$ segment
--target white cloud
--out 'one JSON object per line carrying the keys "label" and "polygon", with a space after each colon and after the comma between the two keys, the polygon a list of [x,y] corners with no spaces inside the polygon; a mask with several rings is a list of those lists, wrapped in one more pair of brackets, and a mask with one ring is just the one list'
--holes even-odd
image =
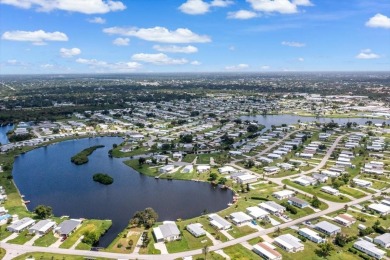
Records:
{"label": "white cloud", "polygon": [[373,53],[371,49],[363,49],[365,50],[361,50],[361,52],[355,57],[358,59],[377,59],[381,57],[377,54]]}
{"label": "white cloud", "polygon": [[369,19],[366,23],[365,25],[369,27],[380,28],[390,29],[390,18],[386,16],[379,13]]}
{"label": "white cloud", "polygon": [[226,65],[225,70],[234,71],[244,70],[249,68],[249,65],[247,64],[237,64],[239,65],[227,66]]}
{"label": "white cloud", "polygon": [[174,59],[170,57],[165,54],[161,53],[154,54],[138,53],[139,54],[135,54],[132,56],[132,60],[159,65],[180,65],[188,63],[188,60],[184,59]]}
{"label": "white cloud", "polygon": [[300,57],[298,59],[299,62],[303,62],[304,60],[304,58]]}
{"label": "white cloud", "polygon": [[142,28],[132,28],[114,27],[106,28],[102,31],[108,34],[115,34],[125,36],[131,36],[139,38],[148,41],[168,43],[205,43],[211,41],[210,37],[206,35],[199,35],[186,28],[179,28],[174,31],[171,31],[164,27]]}
{"label": "white cloud", "polygon": [[21,61],[14,59],[9,59],[11,60],[7,60],[5,63],[5,65],[12,66],[24,67],[28,65],[26,62]]}
{"label": "white cloud", "polygon": [[196,15],[203,14],[207,13],[209,11],[210,5],[202,0],[188,0],[180,6],[179,9],[181,11],[184,13],[192,15]]}
{"label": "white cloud", "polygon": [[240,11],[233,12],[229,12],[227,17],[230,19],[240,19],[242,20],[254,18],[258,16],[259,15],[255,12],[246,10],[238,10]]}
{"label": "white cloud", "polygon": [[78,48],[70,48],[72,49],[61,48],[60,51],[60,55],[65,58],[69,58],[81,54],[81,50]]}
{"label": "white cloud", "polygon": [[231,0],[213,0],[210,4],[211,6],[216,7],[226,7],[233,4],[235,2]]}
{"label": "white cloud", "polygon": [[230,0],[214,0],[209,3],[202,0],[188,0],[179,6],[179,10],[184,13],[192,15],[200,15],[209,12],[211,7],[226,7],[234,3]]}
{"label": "white cloud", "polygon": [[48,12],[54,10],[60,10],[74,12],[78,12],[86,14],[107,13],[113,11],[120,11],[126,9],[126,7],[123,3],[119,1],[107,0],[0,0],[0,3],[5,4],[11,5],[17,7],[27,9],[34,8],[38,11]]}
{"label": "white cloud", "polygon": [[88,22],[92,23],[101,24],[105,24],[106,22],[107,21],[103,18],[99,17],[93,17],[95,18],[87,19]]}
{"label": "white cloud", "polygon": [[197,65],[196,66],[203,64],[202,63],[196,60],[194,61],[193,61],[189,64],[193,65]]}
{"label": "white cloud", "polygon": [[81,64],[88,65],[90,68],[99,70],[100,71],[120,72],[133,71],[134,71],[142,67],[141,63],[135,62],[124,62],[110,63],[105,61],[101,61],[94,59],[89,59],[77,58],[76,62]]}
{"label": "white cloud", "polygon": [[154,49],[161,52],[181,53],[194,53],[198,52],[198,51],[197,47],[190,45],[186,46],[168,45],[164,46],[158,45],[154,45],[153,48]]}
{"label": "white cloud", "polygon": [[251,5],[254,10],[263,12],[267,13],[271,13],[275,12],[283,14],[288,14],[297,13],[298,11],[298,6],[310,6],[312,5],[310,1],[308,0],[292,0],[294,1],[286,0],[247,0]]}
{"label": "white cloud", "polygon": [[123,38],[120,37],[116,38],[113,42],[114,45],[121,46],[128,46],[130,41],[130,39],[128,38]]}
{"label": "white cloud", "polygon": [[263,70],[267,70],[270,69],[270,66],[266,65],[265,65],[261,66],[262,71]]}
{"label": "white cloud", "polygon": [[298,6],[313,6],[313,4],[309,1],[311,0],[293,0],[292,3]]}
{"label": "white cloud", "polygon": [[281,44],[286,46],[293,47],[297,47],[297,48],[301,47],[305,47],[307,45],[304,43],[296,42],[292,42],[284,41],[282,42],[281,43]]}
{"label": "white cloud", "polygon": [[4,40],[17,41],[28,41],[32,42],[36,45],[44,45],[46,40],[47,41],[68,41],[68,38],[66,34],[61,32],[55,31],[57,32],[46,32],[42,30],[37,30],[39,31],[10,31],[4,32],[1,38]]}

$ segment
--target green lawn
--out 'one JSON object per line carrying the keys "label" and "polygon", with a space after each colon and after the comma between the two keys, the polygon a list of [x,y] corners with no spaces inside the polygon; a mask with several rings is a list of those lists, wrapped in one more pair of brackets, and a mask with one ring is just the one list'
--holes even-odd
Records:
{"label": "green lawn", "polygon": [[123,162],[128,166],[141,173],[148,176],[154,177],[159,175],[158,170],[159,167],[152,168],[145,164],[140,166],[138,160],[128,160]]}
{"label": "green lawn", "polygon": [[13,239],[8,241],[8,243],[15,244],[23,245],[23,244],[32,239],[33,235],[28,234],[28,230],[24,230],[26,231],[21,232],[17,237]]}
{"label": "green lawn", "polygon": [[361,198],[367,196],[366,194],[362,192],[351,188],[346,186],[342,186],[340,187],[339,188],[340,192],[351,196],[355,198]]}
{"label": "green lawn", "polygon": [[5,257],[6,251],[6,250],[2,248],[0,248],[0,259],[3,259],[4,255]]}
{"label": "green lawn", "polygon": [[348,202],[351,200],[350,199],[344,196],[345,197],[340,198],[340,196],[336,196],[328,194],[324,192],[320,191],[321,186],[306,186],[306,187],[293,182],[290,180],[285,179],[285,180],[281,181],[285,184],[296,188],[313,195],[317,195],[316,196],[325,200],[342,203],[343,202]]}
{"label": "green lawn", "polygon": [[[74,243],[87,231],[92,232],[96,232],[99,234],[99,238],[112,224],[112,220],[86,220],[81,224],[83,225],[79,228],[69,237],[60,245],[60,248],[69,248],[74,245]],[[82,249],[87,250],[91,248],[92,247],[81,242],[76,248],[77,249]]]}
{"label": "green lawn", "polygon": [[211,246],[212,244],[211,240],[204,236],[197,238],[196,238],[186,230],[182,230],[182,239],[178,241],[168,242],[166,245],[168,252],[171,253],[181,252],[190,250],[202,248],[205,246]]}
{"label": "green lawn", "polygon": [[58,240],[58,238],[54,237],[54,236],[53,232],[49,232],[49,233],[43,236],[42,236],[36,240],[35,239],[34,246],[38,246],[47,247],[49,246]]}
{"label": "green lawn", "polygon": [[187,154],[187,155],[183,157],[182,162],[192,163],[196,157],[198,155],[192,154]]}
{"label": "green lawn", "polygon": [[[46,260],[84,260],[87,258],[84,256],[78,256],[59,254],[55,254],[39,252],[35,252],[37,253],[27,253],[19,256],[15,258],[12,259],[15,260],[25,260],[26,258],[30,258]],[[101,260],[105,260],[110,258],[94,258],[92,259]]]}
{"label": "green lawn", "polygon": [[224,252],[232,258],[230,259],[241,260],[255,260],[260,259],[260,256],[242,246],[243,245],[238,244],[224,249],[223,250]]}
{"label": "green lawn", "polygon": [[233,224],[232,227],[232,229],[227,232],[235,238],[238,238],[255,232],[258,231],[248,226],[242,226],[238,227]]}

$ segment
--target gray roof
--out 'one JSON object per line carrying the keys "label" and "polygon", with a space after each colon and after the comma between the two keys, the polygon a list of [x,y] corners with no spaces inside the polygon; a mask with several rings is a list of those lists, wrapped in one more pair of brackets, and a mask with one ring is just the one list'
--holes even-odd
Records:
{"label": "gray roof", "polygon": [[329,233],[332,233],[337,231],[341,229],[341,228],[333,224],[326,221],[322,221],[322,222],[317,223],[315,226],[316,229],[320,229],[325,231]]}
{"label": "gray roof", "polygon": [[31,227],[30,230],[39,230],[41,229],[50,223],[54,221],[48,220],[42,220],[40,221]]}
{"label": "gray roof", "polygon": [[309,204],[307,201],[300,199],[296,197],[292,197],[287,200],[292,201],[294,202],[302,205],[307,204]]}
{"label": "gray roof", "polygon": [[281,235],[275,239],[283,240],[282,241],[287,243],[295,248],[299,248],[303,246],[302,242],[301,244],[299,239],[290,234],[283,234],[285,235]]}
{"label": "gray roof", "polygon": [[201,224],[197,223],[195,223],[187,225],[187,230],[191,230],[191,232],[197,236],[200,236],[205,234],[206,233],[204,229],[203,229]]}
{"label": "gray roof", "polygon": [[[10,225],[8,228],[17,230],[18,228],[19,230],[19,227],[23,226],[32,221],[34,220],[28,217],[26,217]],[[33,225],[33,222],[32,223]]]}
{"label": "gray roof", "polygon": [[164,238],[167,238],[173,236],[179,236],[180,234],[180,232],[177,226],[174,222],[165,222],[164,224],[159,226],[159,228]]}
{"label": "gray roof", "polygon": [[386,233],[384,234],[383,234],[379,236],[378,236],[373,240],[376,241],[374,240],[379,240],[383,242],[385,244],[389,244],[390,242],[390,233]]}
{"label": "gray roof", "polygon": [[285,207],[282,206],[273,201],[266,201],[268,202],[263,202],[266,204],[278,210],[285,210]]}
{"label": "gray roof", "polygon": [[61,236],[62,235],[67,235],[71,233],[79,224],[80,226],[81,221],[79,220],[72,219],[70,220],[66,220],[58,225],[58,230]]}

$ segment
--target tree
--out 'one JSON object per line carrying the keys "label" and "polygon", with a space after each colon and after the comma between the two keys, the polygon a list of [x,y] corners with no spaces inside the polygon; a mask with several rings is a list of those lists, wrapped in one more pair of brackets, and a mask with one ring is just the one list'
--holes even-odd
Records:
{"label": "tree", "polygon": [[321,204],[321,202],[318,198],[317,196],[313,196],[311,203],[311,207],[312,206],[315,208],[319,208]]}
{"label": "tree", "polygon": [[97,232],[91,231],[86,231],[82,240],[83,243],[87,244],[92,246],[97,244],[99,240],[99,236]]}
{"label": "tree", "polygon": [[218,177],[219,176],[215,173],[211,173],[209,176],[209,179],[207,180],[211,181],[215,181]]}
{"label": "tree", "polygon": [[320,255],[325,257],[329,256],[332,251],[335,250],[332,244],[328,242],[326,242],[319,245],[319,251]]}
{"label": "tree", "polygon": [[335,239],[335,244],[341,247],[343,247],[348,243],[350,238],[345,234],[337,233]]}
{"label": "tree", "polygon": [[39,218],[44,219],[45,219],[51,216],[52,214],[52,208],[49,206],[42,205],[38,205],[34,210],[34,211],[37,215]]}
{"label": "tree", "polygon": [[180,142],[185,143],[192,143],[193,139],[193,136],[190,134],[186,134],[188,135],[182,135],[180,138]]}
{"label": "tree", "polygon": [[128,242],[128,245],[130,249],[133,247],[134,242],[131,238]]}
{"label": "tree", "polygon": [[251,124],[247,127],[247,131],[250,133],[253,133],[258,131],[258,126]]}
{"label": "tree", "polygon": [[143,157],[141,157],[137,160],[139,161],[139,165],[143,165],[146,161],[147,160]]}
{"label": "tree", "polygon": [[143,225],[144,227],[148,229],[148,228],[152,227],[157,220],[158,218],[158,214],[151,208],[146,208],[145,210],[141,211],[137,211],[134,215],[130,222],[135,225],[139,226]]}
{"label": "tree", "polygon": [[209,251],[209,249],[207,245],[205,245],[202,250],[205,256],[205,260],[207,259],[207,255]]}
{"label": "tree", "polygon": [[225,184],[227,181],[228,180],[224,177],[220,177],[218,180],[218,184],[225,185]]}
{"label": "tree", "polygon": [[251,168],[255,166],[255,162],[251,159],[246,161],[245,166],[247,168]]}

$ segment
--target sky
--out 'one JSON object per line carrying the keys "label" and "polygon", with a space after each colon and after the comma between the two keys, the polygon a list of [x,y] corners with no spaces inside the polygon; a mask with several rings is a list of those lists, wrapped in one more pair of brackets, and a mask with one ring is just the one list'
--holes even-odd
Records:
{"label": "sky", "polygon": [[0,74],[116,73],[163,72],[256,72],[291,71],[390,71],[390,0],[121,0],[0,0]]}

